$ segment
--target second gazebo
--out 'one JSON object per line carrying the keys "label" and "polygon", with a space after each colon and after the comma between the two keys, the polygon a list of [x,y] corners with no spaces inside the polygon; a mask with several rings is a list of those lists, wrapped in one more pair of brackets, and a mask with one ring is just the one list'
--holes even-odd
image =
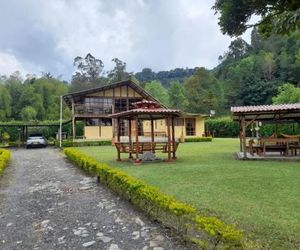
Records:
{"label": "second gazebo", "polygon": [[[181,110],[169,109],[161,106],[158,102],[144,100],[133,104],[134,109],[121,112],[110,115],[109,117],[115,119],[115,144],[117,151],[117,160],[121,161],[121,153],[128,153],[131,160],[135,154],[135,163],[139,164],[141,161],[141,156],[146,153],[155,154],[155,152],[160,151],[168,154],[168,163],[176,158],[176,151],[178,146],[178,142],[175,138],[174,119],[181,115]],[[155,138],[154,123],[155,120],[161,120],[166,119],[167,129],[166,138]],[[149,138],[143,137],[141,129],[143,121],[150,121],[151,125],[151,137]],[[127,134],[127,137],[121,139],[121,134]]]}

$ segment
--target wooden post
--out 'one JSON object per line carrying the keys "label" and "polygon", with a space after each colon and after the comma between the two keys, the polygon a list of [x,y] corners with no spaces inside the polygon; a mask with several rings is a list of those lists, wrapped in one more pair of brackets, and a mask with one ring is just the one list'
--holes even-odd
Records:
{"label": "wooden post", "polygon": [[28,136],[28,128],[29,127],[25,126],[25,140],[27,140]]}
{"label": "wooden post", "polygon": [[246,159],[247,157],[246,142],[246,129],[245,118],[243,115],[242,120],[242,135],[243,151],[243,158]]}
{"label": "wooden post", "polygon": [[174,121],[174,117],[172,117],[171,120],[172,124],[171,122],[172,130],[172,143],[173,147],[172,149],[173,151],[173,155],[172,159],[176,159],[176,145],[175,134]]}
{"label": "wooden post", "polygon": [[240,147],[240,152],[243,152],[242,141],[242,123],[240,119],[239,121],[239,133]]}
{"label": "wooden post", "polygon": [[76,138],[76,121],[74,116],[72,120],[72,125],[73,139],[74,141]]}
{"label": "wooden post", "polygon": [[167,144],[168,150],[168,160],[166,161],[170,162],[172,161],[171,156],[171,138],[170,123],[170,119],[168,116],[167,120],[167,124],[168,140],[168,146]]}
{"label": "wooden post", "polygon": [[76,131],[75,124],[76,126],[75,111],[74,102],[72,99],[72,126],[73,140],[77,139],[76,138]]}
{"label": "wooden post", "polygon": [[[117,127],[117,142],[120,143],[120,118],[117,118],[117,125],[116,123]],[[117,161],[121,161],[120,152],[119,148],[117,151],[118,151],[117,156]]]}
{"label": "wooden post", "polygon": [[152,152],[155,153],[154,146],[154,122],[152,116],[151,118],[151,138],[152,146],[151,144],[152,150]]}
{"label": "wooden post", "polygon": [[133,147],[132,142],[132,130],[131,121],[129,118],[128,123],[128,129],[129,143],[130,151],[129,155],[129,159],[130,159],[134,158],[132,156],[132,151]]}
{"label": "wooden post", "polygon": [[136,164],[140,164],[139,153],[139,145],[138,130],[138,117],[136,117],[135,120],[135,136],[136,142],[135,140],[136,146],[136,158],[135,162]]}

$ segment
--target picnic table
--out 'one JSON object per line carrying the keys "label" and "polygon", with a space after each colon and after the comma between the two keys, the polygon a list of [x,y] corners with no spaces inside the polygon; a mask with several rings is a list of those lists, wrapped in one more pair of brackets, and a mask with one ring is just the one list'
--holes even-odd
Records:
{"label": "picnic table", "polygon": [[247,148],[248,152],[252,155],[256,154],[261,156],[262,155],[266,155],[266,153],[271,152],[279,152],[281,156],[282,155],[288,156],[291,155],[297,155],[299,150],[300,150],[300,143],[299,138],[276,138],[272,137],[270,138],[261,138],[259,139],[257,144],[255,144],[253,139],[252,138],[249,142],[249,146]]}

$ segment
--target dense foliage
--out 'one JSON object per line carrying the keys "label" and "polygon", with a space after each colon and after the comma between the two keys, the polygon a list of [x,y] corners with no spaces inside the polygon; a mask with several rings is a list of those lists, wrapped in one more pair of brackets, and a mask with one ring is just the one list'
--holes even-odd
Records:
{"label": "dense foliage", "polygon": [[[239,136],[239,126],[238,122],[233,121],[231,117],[228,116],[224,117],[220,117],[212,119],[206,119],[205,124],[207,130],[214,134],[215,137],[222,137],[233,138]],[[300,124],[283,124],[279,125],[273,124],[263,124],[259,130],[259,135],[262,137],[268,137],[274,134],[281,138],[284,134],[287,135],[300,135]],[[247,136],[251,137],[252,135],[255,136],[255,131],[252,132],[250,126],[248,126],[247,131]]]}
{"label": "dense foliage", "polygon": [[251,36],[251,44],[248,44],[240,38],[233,41],[229,47],[229,49],[224,55],[220,57],[221,62],[212,72],[218,80],[222,82],[224,88],[225,108],[228,111],[230,106],[239,105],[248,105],[271,104],[273,96],[277,95],[279,87],[288,82],[294,86],[300,86],[300,32],[298,31],[288,36],[273,35],[268,38],[263,38],[258,31],[254,29]]}
{"label": "dense foliage", "polygon": [[[60,96],[66,94],[68,91],[68,85],[58,79],[42,77],[38,78],[32,77],[33,78],[28,78],[24,81],[19,75],[15,74],[9,77],[2,77],[0,81],[0,121],[19,120],[27,121],[38,120],[58,120],[59,118]],[[70,112],[67,107],[64,107],[64,117],[70,118],[69,117]]]}
{"label": "dense foliage", "polygon": [[150,82],[155,80],[160,81],[163,86],[167,88],[171,85],[172,82],[178,82],[182,83],[188,78],[194,74],[198,69],[198,67],[194,68],[177,68],[169,71],[165,71],[153,72],[151,68],[145,68],[140,72],[135,73],[135,77],[143,84],[143,83]]}
{"label": "dense foliage", "polygon": [[[223,33],[231,36],[240,35],[247,29],[251,27],[258,26],[264,34],[269,35],[273,32],[280,34],[284,34],[300,28],[300,2],[297,0],[216,0],[213,8],[220,14],[219,19],[219,24]],[[248,24],[253,15],[259,16],[260,20],[253,24]]]}

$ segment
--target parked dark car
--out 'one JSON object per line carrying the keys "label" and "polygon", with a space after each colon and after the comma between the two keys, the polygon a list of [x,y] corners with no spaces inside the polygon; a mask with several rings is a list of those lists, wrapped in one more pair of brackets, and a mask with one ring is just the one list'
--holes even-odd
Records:
{"label": "parked dark car", "polygon": [[28,137],[26,143],[26,148],[42,147],[46,147],[47,145],[47,141],[45,137],[41,135],[32,135]]}

